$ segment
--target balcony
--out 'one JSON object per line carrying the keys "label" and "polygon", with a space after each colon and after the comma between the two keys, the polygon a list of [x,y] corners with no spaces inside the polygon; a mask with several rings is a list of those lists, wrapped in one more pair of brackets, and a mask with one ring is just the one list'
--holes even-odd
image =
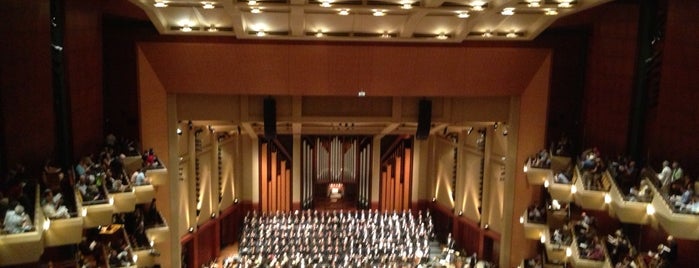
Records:
{"label": "balcony", "polygon": [[0,266],[5,266],[36,262],[44,252],[44,245],[43,234],[44,228],[48,229],[50,222],[44,217],[40,203],[40,189],[38,185],[36,186],[35,205],[33,219],[33,228],[26,232],[14,234],[0,234]]}

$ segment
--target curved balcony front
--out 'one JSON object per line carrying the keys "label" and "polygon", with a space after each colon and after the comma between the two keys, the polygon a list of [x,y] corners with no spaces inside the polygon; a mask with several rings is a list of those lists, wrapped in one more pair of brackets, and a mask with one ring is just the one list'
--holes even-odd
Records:
{"label": "curved balcony front", "polygon": [[[83,228],[90,228],[108,225],[112,223],[112,215],[114,212],[114,199],[110,198],[97,200],[92,200],[88,201],[83,199],[79,191],[76,191],[75,196],[78,206],[78,210],[80,214],[83,218]],[[105,192],[107,191],[103,189]]]}
{"label": "curved balcony front", "polygon": [[529,185],[544,185],[546,181],[553,182],[553,174],[551,169],[540,168],[532,167],[528,162],[524,167],[524,171],[526,175]]}
{"label": "curved balcony front", "polygon": [[[609,193],[611,199],[610,202],[610,214],[616,217],[623,223],[627,223],[643,225],[648,224],[650,217],[646,212],[649,202],[634,201],[630,201],[625,198],[625,196],[614,181],[613,179],[611,182],[611,187]],[[650,183],[646,179],[641,184]]]}
{"label": "curved balcony front", "polygon": [[[591,210],[606,210],[605,196],[609,196],[607,190],[610,186],[610,178],[608,172],[604,172],[601,179],[602,183],[602,188],[604,191],[586,189],[582,175],[579,169],[576,166],[575,171],[575,176],[574,185],[576,186],[575,203],[584,209]],[[607,199],[610,197],[606,197]]]}
{"label": "curved balcony front", "polygon": [[699,215],[693,214],[676,213],[668,202],[655,186],[651,186],[654,197],[649,206],[653,206],[647,210],[648,214],[654,214],[656,220],[668,234],[677,238],[695,240],[699,240]]}

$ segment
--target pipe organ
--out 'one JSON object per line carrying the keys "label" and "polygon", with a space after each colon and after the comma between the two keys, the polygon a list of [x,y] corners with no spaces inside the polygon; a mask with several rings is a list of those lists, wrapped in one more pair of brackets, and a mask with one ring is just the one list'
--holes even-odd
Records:
{"label": "pipe organ", "polygon": [[263,142],[260,146],[260,188],[261,192],[260,199],[260,207],[263,212],[280,210],[287,211],[291,209],[291,164],[290,157],[283,148],[272,142]]}
{"label": "pipe organ", "polygon": [[410,208],[410,198],[412,175],[412,156],[411,139],[403,139],[382,157],[381,166],[380,199],[379,201],[381,210],[403,210]]}
{"label": "pipe organ", "polygon": [[325,185],[335,183],[354,185],[347,189],[355,189],[350,195],[362,206],[369,206],[369,192],[371,168],[371,142],[361,142],[362,137],[352,136],[343,137],[337,136],[331,136],[305,137],[302,142],[302,190],[301,197],[303,209],[312,206],[315,185]]}

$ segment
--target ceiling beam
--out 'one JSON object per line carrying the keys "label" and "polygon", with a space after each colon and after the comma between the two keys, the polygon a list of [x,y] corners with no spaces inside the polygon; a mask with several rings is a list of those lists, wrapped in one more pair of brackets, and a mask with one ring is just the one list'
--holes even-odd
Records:
{"label": "ceiling beam", "polygon": [[292,134],[301,134],[302,130],[302,124],[300,123],[292,123]]}
{"label": "ceiling beam", "polygon": [[160,34],[164,34],[168,31],[167,26],[167,22],[166,18],[162,14],[162,13],[157,11],[157,9],[151,5],[138,0],[129,0],[130,2],[144,10],[147,16],[156,28]]}
{"label": "ceiling beam", "polygon": [[382,131],[378,134],[382,136],[389,134],[399,127],[400,125],[400,123],[390,123],[384,129],[380,130]]}
{"label": "ceiling beam", "polygon": [[242,13],[239,8],[234,5],[232,1],[222,1],[223,9],[228,13],[232,20],[232,27],[234,32],[236,36],[241,38],[246,35],[245,30],[245,22],[244,24]]}
{"label": "ceiling beam", "polygon": [[427,7],[431,7],[429,8],[435,7],[439,7],[446,1],[444,0],[424,0],[424,6]]}
{"label": "ceiling beam", "polygon": [[448,124],[444,123],[437,125],[436,126],[431,128],[430,132],[430,136],[431,135],[438,133],[438,132],[443,130],[443,129],[447,128]]}
{"label": "ceiling beam", "polygon": [[305,19],[304,10],[302,6],[291,6],[289,17],[289,27],[291,31],[291,36],[304,36],[305,34],[304,28],[305,24]]}
{"label": "ceiling beam", "polygon": [[404,24],[400,33],[399,36],[403,38],[411,38],[416,28],[419,23],[428,13],[429,12],[425,9],[421,9],[417,11],[410,14],[410,15]]}
{"label": "ceiling beam", "polygon": [[[468,19],[467,23],[455,37],[458,41],[462,41],[467,38],[472,29],[488,18],[497,18],[497,24],[499,24],[509,16],[499,15],[503,8],[511,6],[516,6],[519,0],[507,0],[505,1],[497,1],[489,2],[489,6],[485,11],[479,12],[471,12],[468,14],[472,14],[473,18]],[[497,30],[497,26],[493,29],[486,29],[493,31]],[[473,16],[473,14],[477,14],[477,16]],[[494,4],[491,7],[490,4]]]}

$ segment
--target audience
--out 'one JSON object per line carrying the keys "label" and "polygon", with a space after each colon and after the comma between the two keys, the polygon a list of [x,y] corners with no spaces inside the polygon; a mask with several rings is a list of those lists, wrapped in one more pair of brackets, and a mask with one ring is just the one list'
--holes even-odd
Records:
{"label": "audience", "polygon": [[6,212],[3,224],[5,232],[11,234],[15,234],[29,231],[33,229],[32,221],[28,214],[25,213],[23,206],[18,204],[14,208],[14,210],[10,210]]}
{"label": "audience", "polygon": [[545,169],[550,168],[551,162],[550,156],[547,150],[542,150],[537,153],[537,154],[530,157],[527,160],[530,166],[534,168],[543,168]]}

